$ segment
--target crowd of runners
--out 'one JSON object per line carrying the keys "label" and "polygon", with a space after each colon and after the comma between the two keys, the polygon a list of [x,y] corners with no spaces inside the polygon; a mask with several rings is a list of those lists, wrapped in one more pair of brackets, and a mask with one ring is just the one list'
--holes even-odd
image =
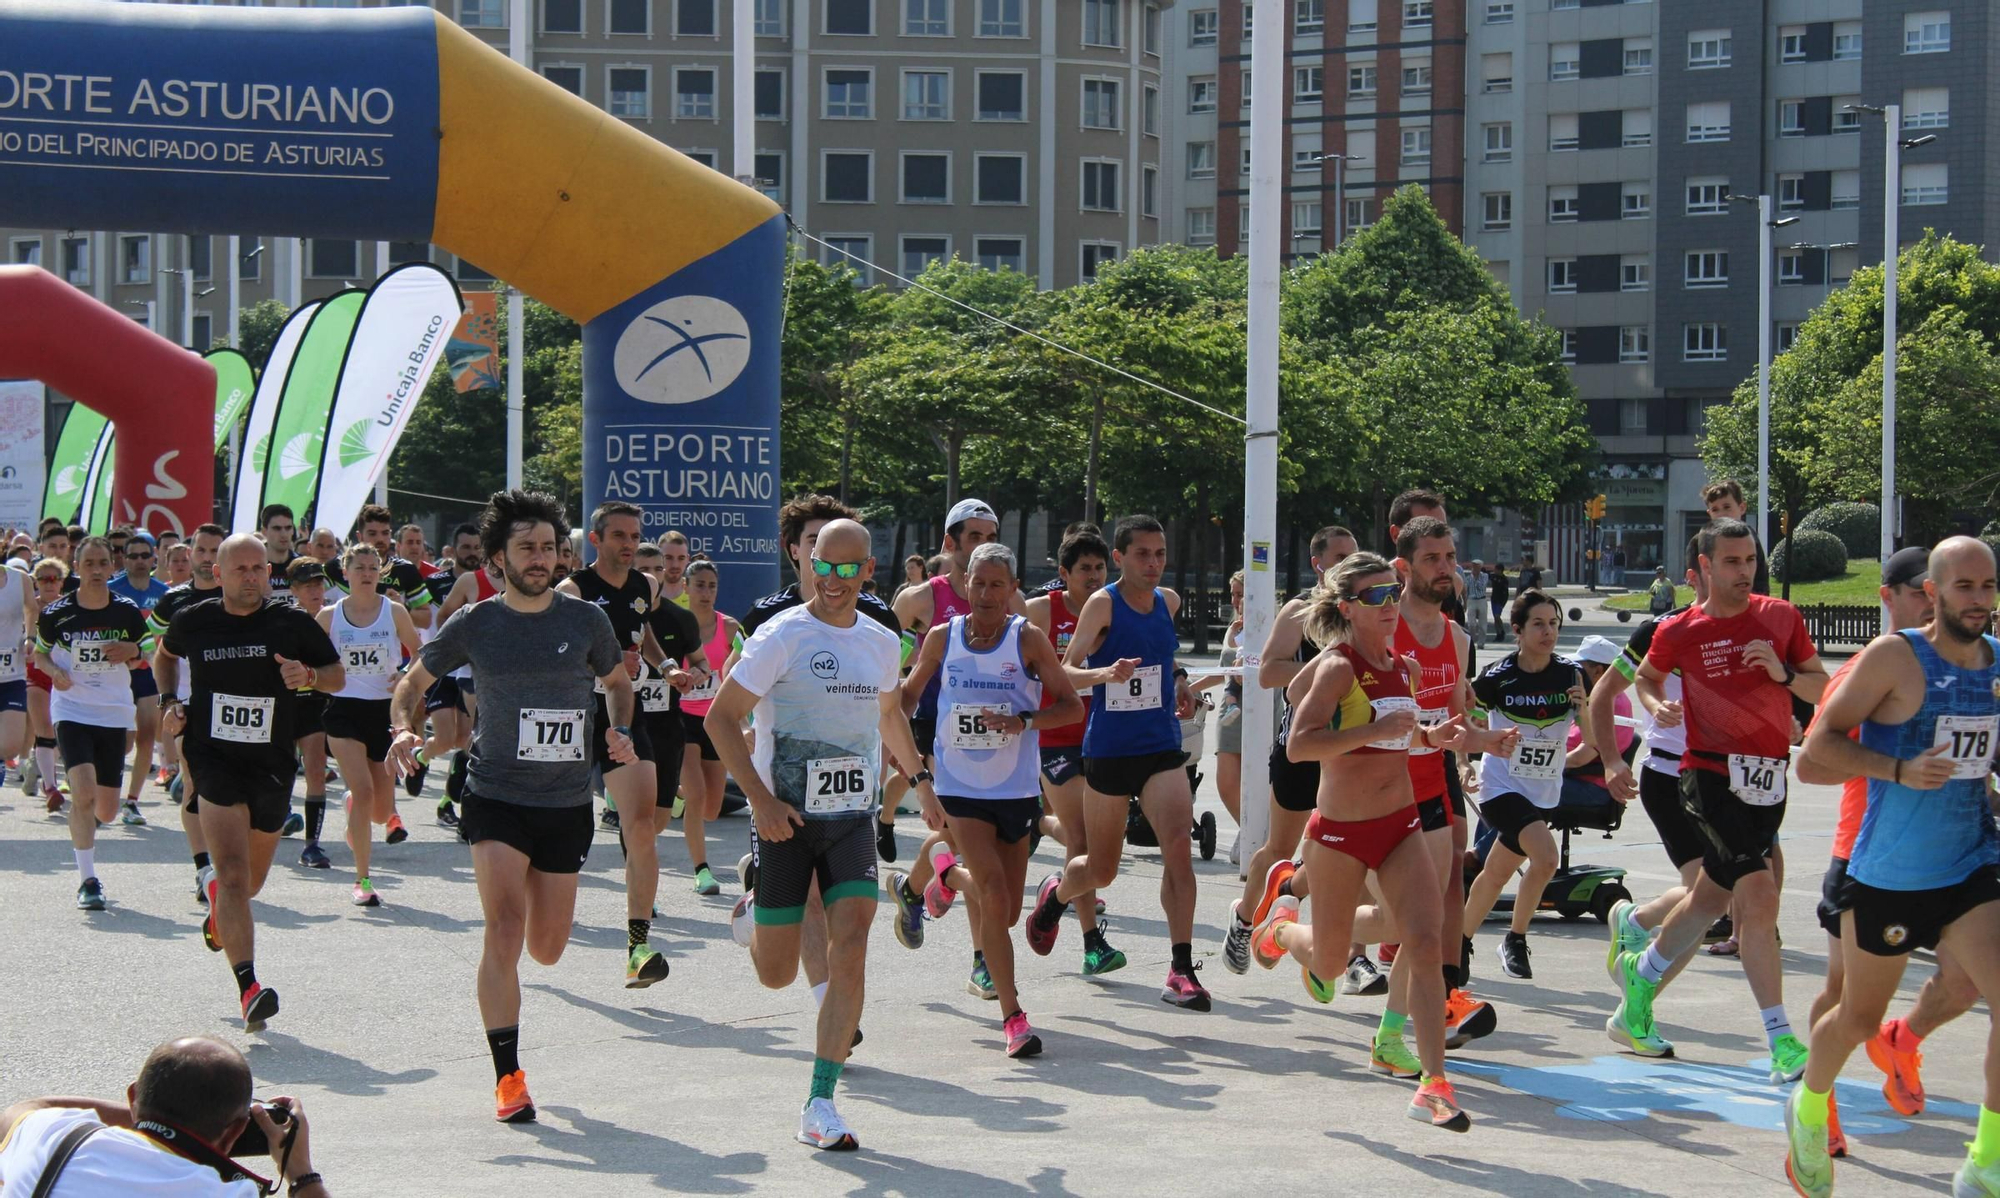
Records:
{"label": "crowd of runners", "polygon": [[[1765,561],[1733,482],[1709,488],[1709,522],[1687,546],[1692,603],[1651,617],[1620,647],[1598,636],[1561,652],[1562,605],[1526,584],[1498,616],[1512,649],[1477,663],[1465,613],[1488,596],[1460,567],[1445,498],[1426,490],[1397,496],[1378,553],[1337,525],[1310,538],[1314,585],[1284,604],[1261,647],[1229,640],[1221,666],[1192,675],[1180,656],[1165,528],[1143,514],[1065,532],[1055,581],[1030,592],[991,507],[967,498],[947,512],[937,574],[877,579],[869,531],[836,499],[804,495],[782,508],[779,533],[797,580],[736,616],[717,609],[720,572],[676,532],[648,541],[639,507],[611,501],[590,512],[581,553],[562,508],[546,495],[503,491],[430,560],[422,529],[366,507],[350,542],[273,505],[254,536],[204,524],[185,538],[61,527],[13,538],[0,586],[1,758],[19,761],[23,790],[68,820],[83,911],[110,902],[95,843],[100,827],[146,822],[137,800],[149,777],[166,787],[188,842],[204,943],[230,966],[248,1031],[279,1015],[279,994],[257,978],[252,906],[285,836],[301,837],[300,867],[337,868],[323,844],[329,783],[338,780],[354,904],[380,905],[368,871],[379,850],[406,840],[396,790],[419,796],[434,765],[446,773],[435,821],[469,844],[484,924],[476,997],[495,1071],[498,1120],[536,1118],[520,1058],[520,958],[553,965],[570,941],[580,873],[599,830],[615,832],[625,877],[627,988],[667,981],[669,961],[649,943],[663,871],[657,836],[678,819],[694,891],[720,894],[712,828],[733,781],[752,817],[729,924],[764,987],[807,981],[818,1012],[812,1075],[796,1138],[819,1149],[858,1146],[834,1099],[860,1027],[871,927],[884,890],[903,949],[962,902],[972,938],[968,991],[997,1005],[1000,1046],[1016,1059],[1042,1052],[1020,986],[1014,938],[1046,957],[1074,915],[1085,976],[1127,968],[1101,922],[1131,828],[1157,829],[1169,963],[1160,998],[1191,1013],[1216,1005],[1200,973],[1191,827],[1195,784],[1183,723],[1220,687],[1218,778],[1228,808],[1268,801],[1270,837],[1252,851],[1217,947],[1230,973],[1291,962],[1311,999],[1380,998],[1368,1068],[1410,1084],[1408,1116],[1459,1133],[1473,1124],[1448,1079],[1449,1055],[1494,1032],[1505,1014],[1470,991],[1476,933],[1509,885],[1515,914],[1490,949],[1502,974],[1530,978],[1532,917],[1557,867],[1557,814],[1572,802],[1641,803],[1681,884],[1609,911],[1604,1028],[1621,1052],[1671,1058],[1660,999],[1703,943],[1734,942],[1785,1106],[1787,1177],[1808,1198],[1830,1194],[1844,1139],[1832,1082],[1862,1049],[1900,1115],[1922,1113],[1921,1044],[1939,1026],[2000,993],[2000,854],[1993,772],[2000,722],[1993,552],[1965,536],[1893,555],[1880,589],[1893,628],[1829,677],[1798,609],[1769,595]],[[1789,1022],[1777,930],[1788,779],[1844,787],[1818,918],[1827,933],[1827,970],[1802,1030]],[[1990,1042],[1977,1129],[1954,1185],[1960,1198],[2000,1198],[2000,1055]],[[1258,686],[1282,705],[1274,744],[1245,746],[1231,713]],[[1934,949],[1937,967],[1908,1011],[1888,1010],[1913,950]],[[920,811],[924,834],[903,871],[894,816],[903,801]],[[1269,796],[1239,793],[1243,751],[1270,754]],[[1060,868],[1031,883],[1030,858],[1046,840],[1060,847]]]}

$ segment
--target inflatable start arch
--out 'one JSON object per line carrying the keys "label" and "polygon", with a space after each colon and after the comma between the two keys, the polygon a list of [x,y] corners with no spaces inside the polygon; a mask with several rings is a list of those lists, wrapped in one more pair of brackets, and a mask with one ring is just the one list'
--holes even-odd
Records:
{"label": "inflatable start arch", "polygon": [[[723,566],[725,608],[776,587],[780,306],[785,237],[782,214],[768,198],[686,158],[499,54],[428,7],[352,10],[205,7],[84,0],[0,0],[0,222],[16,226],[435,242],[584,324],[584,513],[604,499],[627,499],[645,509],[648,535],[677,527]],[[156,478],[207,500],[210,474],[187,461],[145,461],[160,445],[120,426],[120,488]],[[205,406],[174,414],[206,436]]]}

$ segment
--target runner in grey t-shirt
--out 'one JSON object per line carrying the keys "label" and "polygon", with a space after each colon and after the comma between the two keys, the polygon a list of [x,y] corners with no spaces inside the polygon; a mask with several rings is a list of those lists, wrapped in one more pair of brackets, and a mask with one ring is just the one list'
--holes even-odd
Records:
{"label": "runner in grey t-shirt", "polygon": [[[488,920],[478,975],[479,1006],[496,1072],[496,1120],[530,1122],[536,1115],[519,1062],[519,960],[523,947],[544,966],[558,962],[572,930],[577,880],[595,831],[589,795],[594,685],[601,683],[611,728],[604,738],[609,757],[622,763],[637,760],[627,728],[634,715],[634,690],[609,621],[594,605],[553,592],[553,571],[569,531],[559,503],[550,496],[516,490],[494,493],[479,523],[483,553],[502,570],[505,585],[500,595],[460,610],[411,664],[398,687],[392,709],[393,753],[400,769],[410,772],[421,737],[423,696],[435,678],[470,663],[480,689],[469,778],[463,797],[461,833],[471,845],[480,902]],[[647,986],[668,976],[666,959],[634,949],[628,953],[627,987]],[[645,928],[629,930],[643,946]]]}

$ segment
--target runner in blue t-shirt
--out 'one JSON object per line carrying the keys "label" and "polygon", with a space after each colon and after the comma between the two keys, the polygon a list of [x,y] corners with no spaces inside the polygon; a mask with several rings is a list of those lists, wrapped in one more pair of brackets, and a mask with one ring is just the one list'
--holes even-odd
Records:
{"label": "runner in blue t-shirt", "polygon": [[[142,660],[130,670],[136,727],[132,768],[128,773],[121,818],[126,826],[142,826],[147,822],[137,807],[137,795],[152,772],[154,746],[159,726],[158,689],[150,664]],[[153,574],[158,558],[156,539],[149,533],[140,530],[129,538],[123,548],[122,569],[107,582],[111,593],[131,600],[145,613],[150,613],[170,588]]]}

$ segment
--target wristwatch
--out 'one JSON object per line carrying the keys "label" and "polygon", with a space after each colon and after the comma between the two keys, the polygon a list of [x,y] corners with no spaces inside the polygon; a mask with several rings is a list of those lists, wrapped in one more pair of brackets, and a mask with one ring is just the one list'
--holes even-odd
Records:
{"label": "wristwatch", "polygon": [[915,786],[923,783],[934,782],[934,776],[931,770],[927,769],[923,769],[910,777],[909,781],[911,786]]}
{"label": "wristwatch", "polygon": [[289,1182],[288,1195],[295,1197],[305,1189],[316,1184],[323,1185],[324,1180],[321,1174],[316,1171],[304,1174]]}
{"label": "wristwatch", "polygon": [[1025,730],[1032,725],[1033,717],[1038,714],[1038,710],[1034,709],[1019,711],[1016,716],[1022,721]]}
{"label": "wristwatch", "polygon": [[1783,663],[1784,675],[1781,684],[1788,687],[1793,683],[1797,676],[1797,672],[1789,662]]}
{"label": "wristwatch", "polygon": [[625,736],[629,739],[631,735],[631,730],[629,726],[623,725],[612,726],[611,730]]}

